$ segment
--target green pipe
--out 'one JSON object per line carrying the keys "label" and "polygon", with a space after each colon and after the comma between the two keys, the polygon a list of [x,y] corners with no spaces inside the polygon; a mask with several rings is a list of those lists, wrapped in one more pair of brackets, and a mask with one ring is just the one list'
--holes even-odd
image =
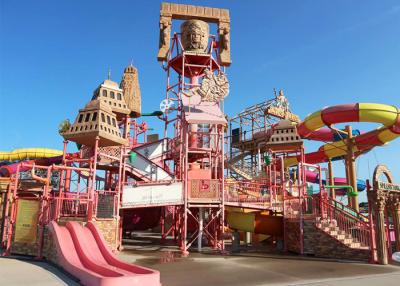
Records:
{"label": "green pipe", "polygon": [[351,190],[347,192],[348,197],[349,196],[358,196],[358,192],[355,192],[352,186],[346,185],[325,185],[325,188],[338,189],[349,189]]}
{"label": "green pipe", "polygon": [[142,113],[141,116],[162,116],[163,114],[163,112],[161,111],[153,111],[155,112],[147,113]]}

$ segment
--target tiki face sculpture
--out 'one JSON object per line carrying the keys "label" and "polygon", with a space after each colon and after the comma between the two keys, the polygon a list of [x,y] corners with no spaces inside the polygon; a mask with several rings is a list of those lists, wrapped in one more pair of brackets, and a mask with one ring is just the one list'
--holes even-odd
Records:
{"label": "tiki face sculpture", "polygon": [[208,44],[209,31],[209,27],[207,23],[203,21],[199,20],[189,20],[182,23],[181,28],[181,34],[182,34],[181,38],[182,44],[185,50],[189,51],[202,52],[206,51]]}

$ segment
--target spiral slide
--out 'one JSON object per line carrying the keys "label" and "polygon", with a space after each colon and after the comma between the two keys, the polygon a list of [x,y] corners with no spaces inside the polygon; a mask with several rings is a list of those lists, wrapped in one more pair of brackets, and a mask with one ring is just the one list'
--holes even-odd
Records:
{"label": "spiral slide", "polygon": [[160,275],[158,271],[135,265],[123,262],[116,257],[106,245],[106,243],[96,226],[92,223],[88,222],[86,227],[81,226],[78,222],[67,222],[66,226],[60,226],[53,220],[50,224],[50,230],[53,236],[58,256],[58,264],[71,274],[80,280],[83,285],[94,286],[144,285],[153,286],[160,286]]}
{"label": "spiral slide", "polygon": [[[364,153],[377,146],[381,146],[395,139],[400,136],[400,112],[399,108],[390,105],[371,103],[355,103],[328,107],[313,113],[305,118],[305,120],[298,125],[298,131],[300,136],[306,139],[322,141],[332,141],[320,147],[318,151],[306,154],[305,159],[307,163],[314,164],[325,162],[331,159],[341,158],[347,154],[346,138],[338,140],[336,132],[328,128],[323,128],[323,126],[330,126],[334,124],[350,122],[361,122],[380,123],[382,126],[374,130],[361,134],[354,134],[355,143],[352,151],[357,155]],[[298,157],[288,157],[285,161],[285,166],[291,166],[297,164],[301,158]],[[308,178],[311,182],[316,179],[315,175],[308,174]],[[345,181],[340,178],[336,178],[336,183],[341,184]],[[364,184],[359,183],[360,188]]]}

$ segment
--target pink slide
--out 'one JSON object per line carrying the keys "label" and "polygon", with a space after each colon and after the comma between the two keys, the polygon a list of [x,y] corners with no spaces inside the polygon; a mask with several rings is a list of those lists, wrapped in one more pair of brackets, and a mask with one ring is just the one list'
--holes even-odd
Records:
{"label": "pink slide", "polygon": [[58,264],[71,274],[80,280],[83,285],[92,286],[109,286],[132,285],[160,286],[160,275],[158,271],[139,266],[121,261],[112,253],[96,226],[90,222],[84,227],[77,222],[67,222],[65,227],[59,226],[56,222],[52,221],[49,226],[56,244],[58,259]]}

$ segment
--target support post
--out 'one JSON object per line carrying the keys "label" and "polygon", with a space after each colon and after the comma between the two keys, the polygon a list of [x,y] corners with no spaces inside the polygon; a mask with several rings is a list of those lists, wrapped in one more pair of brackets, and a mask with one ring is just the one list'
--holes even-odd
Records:
{"label": "support post", "polygon": [[88,221],[91,221],[93,217],[94,206],[95,196],[96,180],[97,160],[98,151],[99,143],[100,138],[97,135],[94,148],[93,164],[91,170],[91,172],[93,172],[89,189],[89,195],[88,210],[87,217]]}
{"label": "support post", "polygon": [[[357,181],[356,174],[355,157],[353,149],[353,140],[352,127],[349,125],[345,127],[348,134],[347,145],[347,152],[348,150],[347,159],[347,165],[349,176],[349,183],[353,188],[353,192],[357,193]],[[351,196],[349,199],[349,205],[358,212],[359,210],[358,196]]]}
{"label": "support post", "polygon": [[203,229],[203,224],[204,212],[204,208],[200,207],[199,210],[199,227],[198,232],[199,230],[198,241],[198,252],[200,252],[202,251],[202,247]]}
{"label": "support post", "polygon": [[[332,161],[329,158],[328,165],[329,181],[329,185],[334,186],[334,177]],[[335,188],[331,188],[333,189],[330,189],[331,193],[331,196],[335,201],[336,197],[336,193]]]}

